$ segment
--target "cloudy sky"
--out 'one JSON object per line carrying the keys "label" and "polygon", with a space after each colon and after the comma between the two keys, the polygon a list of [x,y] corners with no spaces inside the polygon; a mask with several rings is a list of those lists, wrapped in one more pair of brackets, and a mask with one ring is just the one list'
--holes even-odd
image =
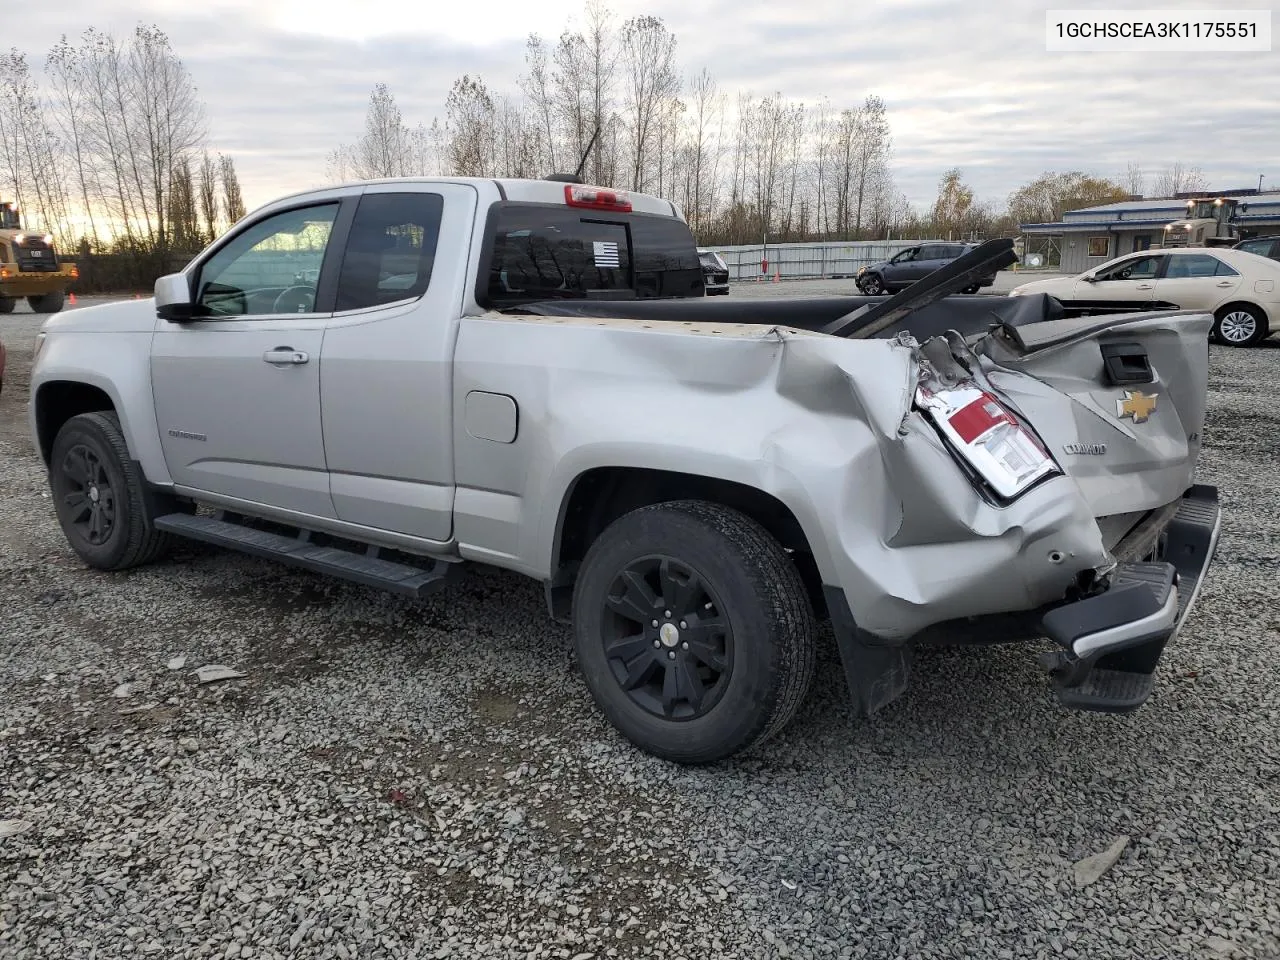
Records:
{"label": "cloudy sky", "polygon": [[[827,96],[836,108],[857,105],[871,92],[887,100],[892,127],[896,181],[915,204],[931,204],[941,172],[958,164],[980,198],[1001,201],[1012,188],[1046,170],[1080,169],[1117,177],[1131,160],[1154,172],[1173,160],[1201,167],[1213,188],[1280,184],[1280,53],[1046,53],[1045,12],[1049,9],[1206,10],[1213,3],[1163,0],[1147,3],[1026,0],[896,0],[892,2],[713,0],[610,0],[617,22],[636,14],[660,15],[677,37],[680,64],[687,75],[707,66],[725,91],[780,92],[808,104]],[[211,145],[235,157],[250,208],[280,193],[323,183],[326,152],[358,137],[372,84],[386,81],[410,124],[444,115],[443,100],[455,77],[479,73],[493,90],[515,92],[528,32],[553,38],[581,16],[581,0],[488,0],[457,4],[434,0],[59,0],[39,5],[39,13],[6,15],[4,46],[17,46],[37,65],[62,33],[74,39],[88,25],[123,35],[142,20],[166,30],[207,103]],[[1234,0],[1232,8],[1267,9],[1266,0]]]}

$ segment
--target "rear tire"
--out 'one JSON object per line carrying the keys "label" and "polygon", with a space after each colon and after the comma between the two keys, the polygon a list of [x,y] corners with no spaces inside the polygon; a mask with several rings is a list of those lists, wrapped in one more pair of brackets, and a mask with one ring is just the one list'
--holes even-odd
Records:
{"label": "rear tire", "polygon": [[37,313],[57,313],[63,308],[65,297],[64,292],[56,291],[40,296],[31,296],[27,298],[29,304],[32,310]]}
{"label": "rear tire", "polygon": [[0,297],[0,315],[13,313],[16,305],[16,299],[8,297]]}
{"label": "rear tire", "polygon": [[1218,342],[1235,347],[1252,347],[1259,343],[1270,334],[1266,317],[1257,307],[1240,304],[1232,304],[1219,309],[1215,315],[1215,320],[1212,330],[1213,335]]}
{"label": "rear tire", "polygon": [[743,514],[717,504],[692,500],[657,504],[637,509],[614,521],[591,545],[574,588],[573,617],[576,653],[588,688],[610,722],[639,748],[662,758],[687,765],[721,761],[776,734],[793,717],[812,679],[815,657],[815,624],[812,606],[797,568],[780,545],[761,525]]}
{"label": "rear tire", "polygon": [[115,572],[157,560],[172,545],[172,537],[154,528],[157,498],[149,496],[142,475],[130,457],[117,415],[111,411],[86,413],[70,418],[59,430],[52,447],[49,474],[56,515],[70,546],[88,566]]}

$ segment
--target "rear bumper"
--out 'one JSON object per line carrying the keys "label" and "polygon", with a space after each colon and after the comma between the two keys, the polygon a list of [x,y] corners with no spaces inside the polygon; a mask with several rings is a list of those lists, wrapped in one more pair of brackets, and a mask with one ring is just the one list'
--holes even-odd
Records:
{"label": "rear bumper", "polygon": [[1046,612],[1041,622],[1044,633],[1060,647],[1045,657],[1059,701],[1072,708],[1123,713],[1141,707],[1151,693],[1155,669],[1167,645],[1176,638],[1194,608],[1217,547],[1222,522],[1216,487],[1201,485],[1188,489],[1165,527],[1151,559],[1118,564],[1107,591]]}
{"label": "rear bumper", "polygon": [[1215,486],[1193,485],[1167,510],[1153,512],[1152,522],[1141,524],[1112,552],[1120,559],[1104,591],[1079,600],[1026,611],[951,620],[922,630],[906,641],[889,642],[860,628],[841,588],[824,585],[824,601],[832,621],[855,710],[871,715],[903,693],[907,687],[913,650],[916,646],[1028,641],[1046,635],[1059,647],[1042,657],[1059,701],[1069,708],[1105,712],[1127,712],[1138,709],[1151,695],[1157,665],[1167,645],[1175,639],[1194,609],[1217,547],[1222,518]]}

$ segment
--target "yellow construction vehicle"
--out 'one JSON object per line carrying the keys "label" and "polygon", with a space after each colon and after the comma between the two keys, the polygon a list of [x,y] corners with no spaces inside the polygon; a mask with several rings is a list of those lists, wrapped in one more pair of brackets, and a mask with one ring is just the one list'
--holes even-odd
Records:
{"label": "yellow construction vehicle", "polygon": [[19,210],[10,202],[0,202],[0,314],[12,313],[18,299],[25,297],[35,313],[55,313],[62,309],[66,292],[79,274],[74,264],[61,264],[50,234],[23,230]]}

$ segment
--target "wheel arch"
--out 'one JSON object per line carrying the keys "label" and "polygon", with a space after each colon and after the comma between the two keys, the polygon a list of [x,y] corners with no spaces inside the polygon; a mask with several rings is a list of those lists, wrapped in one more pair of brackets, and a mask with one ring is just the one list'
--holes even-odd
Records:
{"label": "wheel arch", "polygon": [[1264,340],[1275,331],[1270,321],[1269,313],[1261,304],[1243,299],[1231,299],[1214,310],[1213,314],[1215,321],[1215,335],[1217,323],[1230,312],[1243,309],[1249,311],[1259,318],[1263,332],[1258,340]]}
{"label": "wheel arch", "polygon": [[821,607],[821,578],[812,545],[795,511],[776,495],[751,484],[716,476],[649,467],[621,466],[596,466],[576,474],[561,497],[551,542],[550,577],[546,585],[548,606],[553,618],[564,623],[568,619],[571,596],[578,568],[590,545],[613,520],[635,509],[658,503],[689,499],[704,500],[735,509],[755,520],[792,555],[817,607]]}
{"label": "wheel arch", "polygon": [[[47,468],[50,464],[54,441],[61,427],[73,417],[81,414],[100,411],[115,412],[132,459],[141,463],[144,458],[139,456],[139,451],[145,446],[136,432],[136,424],[131,422],[128,404],[123,403],[113,384],[88,377],[73,379],[50,379],[39,383],[32,392],[31,417],[34,435],[42,461]],[[150,472],[143,469],[144,477]],[[148,480],[158,479],[148,476]]]}

